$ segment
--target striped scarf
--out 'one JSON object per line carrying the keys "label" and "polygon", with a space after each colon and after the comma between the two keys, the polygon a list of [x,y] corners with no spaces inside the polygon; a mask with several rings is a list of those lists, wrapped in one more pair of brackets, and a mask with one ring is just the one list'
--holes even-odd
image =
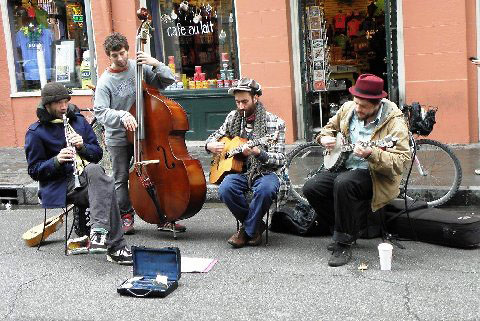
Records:
{"label": "striped scarf", "polygon": [[[250,139],[257,139],[266,136],[267,132],[266,119],[266,111],[263,105],[260,101],[257,101],[255,111],[255,119],[253,123],[253,128]],[[247,138],[247,134],[245,129],[246,121],[243,116],[243,112],[237,110],[232,120],[226,130],[228,136],[232,138],[236,136]],[[253,180],[262,174],[261,169],[261,162],[253,155],[249,155],[246,161],[246,171],[245,173],[248,179],[248,184],[251,188]]]}

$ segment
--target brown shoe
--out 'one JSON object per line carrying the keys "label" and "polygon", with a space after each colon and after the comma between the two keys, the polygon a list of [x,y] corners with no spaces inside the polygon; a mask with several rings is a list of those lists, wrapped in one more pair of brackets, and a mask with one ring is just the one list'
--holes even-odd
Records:
{"label": "brown shoe", "polygon": [[253,237],[249,240],[248,239],[247,245],[252,246],[257,246],[261,244],[262,242],[262,235],[263,233],[266,229],[266,224],[261,220],[258,225],[257,230]]}
{"label": "brown shoe", "polygon": [[240,248],[245,246],[247,242],[247,236],[243,227],[241,227],[236,233],[231,236],[227,242],[235,248]]}

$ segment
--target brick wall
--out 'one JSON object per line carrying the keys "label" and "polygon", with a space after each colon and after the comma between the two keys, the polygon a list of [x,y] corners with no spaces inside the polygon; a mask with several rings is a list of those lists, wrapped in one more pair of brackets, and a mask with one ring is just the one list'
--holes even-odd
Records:
{"label": "brick wall", "polygon": [[241,0],[236,2],[240,61],[242,76],[254,78],[261,83],[264,93],[261,99],[269,111],[273,112],[286,121],[287,127],[287,142],[291,143],[295,140],[296,129],[294,123],[295,118],[294,97],[292,87],[294,82],[291,67],[291,51],[289,22],[290,18],[290,13],[287,7],[288,0],[281,1],[277,0]]}
{"label": "brick wall", "polygon": [[[406,102],[418,101],[422,103],[438,107],[437,123],[430,137],[449,143],[466,143],[478,141],[476,113],[477,105],[476,95],[472,95],[468,92],[476,89],[476,80],[475,69],[467,58],[471,55],[475,55],[475,37],[471,36],[476,32],[474,13],[474,1],[469,5],[463,0],[440,1],[432,0],[403,0],[403,9],[405,60]],[[470,12],[467,17],[467,8]]]}

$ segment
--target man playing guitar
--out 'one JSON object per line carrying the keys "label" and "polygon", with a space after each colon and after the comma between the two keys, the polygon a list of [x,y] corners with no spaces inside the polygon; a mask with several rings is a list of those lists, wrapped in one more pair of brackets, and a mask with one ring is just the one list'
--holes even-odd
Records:
{"label": "man playing guitar", "polygon": [[[277,116],[267,111],[258,98],[262,93],[261,85],[252,79],[243,78],[233,87],[229,89],[229,93],[234,95],[237,108],[229,113],[221,127],[206,140],[206,151],[216,154],[221,154],[226,145],[218,140],[226,136],[232,138],[239,136],[251,141],[260,139],[268,135],[275,137],[275,142],[265,146],[254,146],[244,145],[242,155],[247,159],[240,173],[230,173],[224,178],[219,187],[219,196],[242,226],[227,242],[237,249],[246,245],[256,246],[262,242],[262,234],[267,227],[262,219],[270,207],[278,192],[281,181],[275,172],[285,164],[285,122]],[[248,203],[245,194],[249,191],[253,191],[253,199]]]}
{"label": "man playing guitar", "polygon": [[[384,81],[380,78],[371,74],[364,74],[359,76],[355,85],[348,90],[353,96],[353,101],[346,102],[321,131],[315,139],[328,150],[332,150],[336,144],[335,135],[340,131],[349,143],[356,144],[351,154],[346,158],[345,163],[334,172],[328,171],[321,171],[306,182],[303,188],[303,193],[318,215],[325,219],[333,232],[333,243],[328,246],[329,250],[333,252],[328,262],[329,266],[339,266],[347,264],[350,260],[352,255],[351,247],[357,239],[360,228],[365,226],[367,214],[380,209],[399,194],[399,187],[403,171],[410,158],[410,152],[408,140],[408,129],[402,113],[394,103],[386,99],[387,94],[383,89]],[[378,147],[366,147],[358,142],[379,140],[388,136],[396,137],[395,147],[384,150]]]}

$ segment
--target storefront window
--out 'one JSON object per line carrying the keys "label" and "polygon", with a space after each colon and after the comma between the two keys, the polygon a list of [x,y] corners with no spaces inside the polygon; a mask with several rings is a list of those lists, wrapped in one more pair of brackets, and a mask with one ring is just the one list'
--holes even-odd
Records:
{"label": "storefront window", "polygon": [[32,91],[40,89],[46,83],[52,81],[60,82],[70,88],[82,88],[87,89],[87,84],[91,84],[91,79],[87,33],[87,28],[85,18],[85,6],[83,0],[74,1],[70,0],[7,0],[13,52],[15,65],[15,74],[17,91]]}
{"label": "storefront window", "polygon": [[237,47],[234,7],[232,0],[205,0],[201,1],[161,0],[151,0],[149,5],[155,30],[152,45],[152,51],[159,60],[165,61],[176,75],[176,82],[166,90],[205,89],[230,87],[234,80],[238,78],[238,70]]}

